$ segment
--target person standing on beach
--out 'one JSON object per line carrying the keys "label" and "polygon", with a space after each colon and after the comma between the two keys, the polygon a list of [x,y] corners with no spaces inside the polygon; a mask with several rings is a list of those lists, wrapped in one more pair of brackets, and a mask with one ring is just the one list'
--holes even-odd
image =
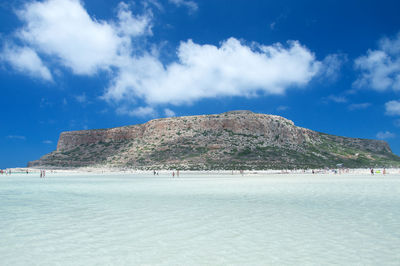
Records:
{"label": "person standing on beach", "polygon": [[174,179],[175,175],[175,172],[173,171],[172,176]]}

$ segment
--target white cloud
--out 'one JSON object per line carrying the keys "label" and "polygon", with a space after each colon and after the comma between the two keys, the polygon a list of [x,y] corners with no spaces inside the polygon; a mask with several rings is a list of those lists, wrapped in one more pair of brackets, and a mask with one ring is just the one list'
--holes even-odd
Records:
{"label": "white cloud", "polygon": [[391,89],[394,90],[400,90],[400,32],[393,39],[385,38],[381,39],[379,43],[379,50],[368,50],[366,55],[360,57],[355,60],[355,68],[361,71],[360,75],[353,85],[359,88],[364,87],[368,87],[378,91],[383,91]]}
{"label": "white cloud", "polygon": [[147,34],[151,33],[150,18],[149,14],[134,17],[128,9],[128,5],[121,3],[118,10],[118,22],[109,23],[91,18],[82,5],[80,1],[76,0],[48,0],[43,2],[32,2],[26,5],[24,9],[18,12],[18,16],[25,23],[24,27],[17,33],[20,39],[43,54],[56,57],[57,62],[69,68],[76,74],[83,74],[90,75],[94,74],[99,70],[107,70],[112,66],[118,64],[119,58],[130,50],[131,42],[129,37]]}
{"label": "white cloud", "polygon": [[184,6],[188,8],[191,12],[197,11],[198,7],[197,3],[195,1],[187,0],[169,0],[169,2],[178,6]]}
{"label": "white cloud", "polygon": [[26,137],[25,136],[15,135],[8,135],[7,138],[10,139],[22,140],[26,140]]}
{"label": "white cloud", "polygon": [[52,76],[48,68],[45,66],[40,58],[34,50],[28,47],[20,47],[13,45],[8,44],[4,48],[0,55],[0,60],[8,62],[14,69],[20,72],[29,74],[31,76],[40,78],[48,81],[52,81]]}
{"label": "white cloud", "polygon": [[[297,41],[291,41],[286,45],[279,44],[267,45],[255,43],[248,45],[234,38],[229,38],[218,45],[198,44],[190,40],[181,43],[177,50],[177,60],[166,65],[162,63],[157,53],[148,50],[140,39],[152,34],[152,12],[147,10],[141,15],[133,15],[126,3],[120,3],[117,10],[117,19],[109,21],[96,20],[89,15],[79,0],[47,0],[40,2],[35,1],[27,4],[17,13],[24,25],[17,31],[18,41],[24,43],[40,60],[39,55],[48,60],[48,65],[63,66],[71,70],[75,74],[92,76],[106,70],[111,82],[104,92],[103,98],[120,106],[117,113],[139,116],[154,115],[156,106],[160,104],[178,105],[189,104],[201,99],[238,96],[253,97],[260,95],[284,95],[288,89],[307,85],[323,68],[323,64],[315,59],[315,55]],[[174,4],[197,7],[194,1],[171,0]],[[136,103],[138,100],[143,101],[145,106],[134,109],[125,107]],[[326,68],[328,73],[333,73],[336,68],[332,66]],[[43,67],[41,75],[46,76],[45,71]],[[336,62],[333,56],[329,62]]]}
{"label": "white cloud", "polygon": [[389,115],[400,115],[400,101],[393,100],[386,103],[385,104],[386,114]]}
{"label": "white cloud", "polygon": [[187,104],[203,98],[213,98],[225,96],[255,96],[260,93],[280,95],[285,93],[288,88],[304,86],[315,76],[320,67],[320,62],[316,61],[314,55],[306,48],[295,41],[289,42],[288,48],[278,44],[270,46],[255,44],[251,47],[244,45],[234,38],[229,38],[218,47],[213,45],[199,45],[190,40],[186,42],[182,42],[178,49],[178,61],[165,66],[155,57],[147,55],[129,61],[114,79],[104,97],[109,100],[120,100],[124,98],[143,98],[149,104],[170,104],[174,105]]}
{"label": "white cloud", "polygon": [[144,35],[152,35],[152,23],[151,25],[152,15],[150,11],[145,14],[136,16],[135,17],[129,9],[129,5],[123,2],[121,2],[118,7],[118,25],[116,28],[120,36],[132,36],[134,37]]}
{"label": "white cloud", "polygon": [[93,74],[97,69],[102,68],[111,64],[116,55],[120,41],[112,27],[108,24],[92,20],[78,0],[50,0],[42,2],[34,2],[27,4],[25,8],[18,13],[20,19],[25,22],[25,26],[19,33],[20,38],[39,50],[44,53],[56,56],[60,63],[70,68],[75,74]]}
{"label": "white cloud", "polygon": [[53,141],[49,140],[44,140],[43,143],[46,144],[53,144]]}
{"label": "white cloud", "polygon": [[355,104],[350,104],[348,107],[349,110],[351,111],[358,110],[362,110],[367,108],[371,106],[371,103],[359,103]]}
{"label": "white cloud", "polygon": [[138,107],[132,110],[127,107],[128,106],[122,106],[124,107],[119,107],[116,111],[118,114],[123,115],[128,115],[134,117],[155,117],[158,115],[156,111],[153,107],[148,106],[144,107]]}
{"label": "white cloud", "polygon": [[380,139],[386,139],[395,138],[396,135],[395,134],[388,131],[384,131],[386,132],[378,132],[376,135],[377,138]]}
{"label": "white cloud", "polygon": [[174,111],[168,108],[166,108],[165,110],[164,108],[164,113],[166,117],[174,117],[176,115]]}

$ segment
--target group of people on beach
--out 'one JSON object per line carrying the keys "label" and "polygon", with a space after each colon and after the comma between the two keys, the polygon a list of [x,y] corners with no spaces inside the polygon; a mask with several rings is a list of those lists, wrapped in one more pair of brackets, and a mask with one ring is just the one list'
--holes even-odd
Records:
{"label": "group of people on beach", "polygon": [[[378,173],[378,174],[382,172],[379,170],[375,170],[375,172],[373,168],[371,168],[370,171],[371,175],[374,175],[374,173]],[[384,175],[386,175],[386,170],[387,169],[383,168],[382,173]]]}
{"label": "group of people on beach", "polygon": [[[179,177],[180,173],[178,169],[175,174],[175,171],[172,172],[172,178]],[[153,175],[156,176],[157,175],[158,177],[159,174],[160,173],[154,170],[153,171]]]}
{"label": "group of people on beach", "polygon": [[40,178],[44,178],[46,174],[46,171],[44,170],[40,170]]}
{"label": "group of people on beach", "polygon": [[1,169],[0,171],[1,175],[5,174],[6,175],[11,175],[11,170],[6,170],[8,169],[5,170]]}
{"label": "group of people on beach", "polygon": [[179,177],[180,174],[178,169],[176,172],[176,174],[175,173],[175,171],[172,172],[172,176],[174,179],[175,175],[176,175],[176,177]]}

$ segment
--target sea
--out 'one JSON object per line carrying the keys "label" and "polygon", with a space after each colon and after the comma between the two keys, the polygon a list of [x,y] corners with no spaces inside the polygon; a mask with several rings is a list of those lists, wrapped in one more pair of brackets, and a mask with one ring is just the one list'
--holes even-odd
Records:
{"label": "sea", "polygon": [[139,173],[109,174],[54,174],[47,172],[46,178],[40,178],[38,173],[0,176],[0,265],[207,265],[400,265],[400,174],[381,175],[355,174],[351,175],[273,174],[269,175],[233,174],[189,174],[181,173],[179,178],[174,178],[169,174],[154,175]]}

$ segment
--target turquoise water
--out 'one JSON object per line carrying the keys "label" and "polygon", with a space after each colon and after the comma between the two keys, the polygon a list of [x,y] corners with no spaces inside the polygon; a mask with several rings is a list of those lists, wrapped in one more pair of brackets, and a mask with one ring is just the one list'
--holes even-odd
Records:
{"label": "turquoise water", "polygon": [[136,175],[80,176],[49,175],[45,180],[33,175],[0,176],[0,265],[400,265],[400,176],[317,176],[306,175],[255,177],[224,176],[212,177],[189,176],[177,179]]}

